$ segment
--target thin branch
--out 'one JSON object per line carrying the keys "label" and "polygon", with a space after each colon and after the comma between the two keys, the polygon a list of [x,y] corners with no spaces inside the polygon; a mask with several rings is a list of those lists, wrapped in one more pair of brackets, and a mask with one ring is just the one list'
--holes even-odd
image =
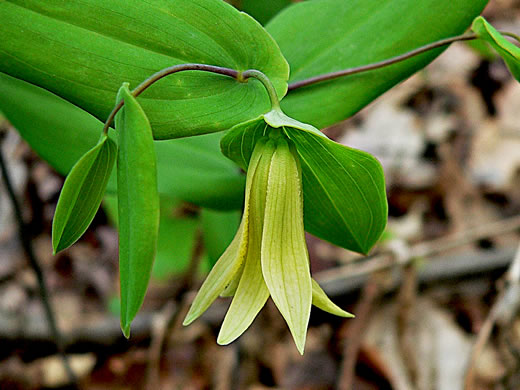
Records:
{"label": "thin branch", "polygon": [[[184,71],[201,71],[218,74],[234,78],[240,82],[246,82],[250,78],[254,78],[261,81],[269,95],[273,109],[279,106],[278,98],[269,78],[265,74],[258,70],[250,69],[243,72],[233,69],[211,65],[189,63],[187,64],[181,64],[172,66],[161,70],[152,75],[136,87],[132,92],[133,97],[137,97],[156,82],[169,75]],[[113,121],[117,113],[124,106],[124,101],[120,101],[114,108],[107,119],[103,128],[103,132],[107,133],[109,128]]]}
{"label": "thin branch", "polygon": [[[172,74],[184,71],[203,71],[227,76],[240,80],[240,72],[233,69],[210,65],[189,63],[187,64],[181,64],[172,66],[161,70],[155,73],[140,84],[132,91],[132,96],[137,97],[148,88],[156,82],[165,77]],[[124,105],[124,101],[120,101],[114,108],[107,119],[103,129],[106,134],[117,113],[122,107]]]}
{"label": "thin branch", "polygon": [[[405,264],[414,259],[434,256],[442,252],[468,244],[484,238],[496,236],[516,231],[520,229],[520,216],[515,216],[510,218],[488,223],[475,228],[464,231],[460,233],[433,240],[427,241],[411,246],[406,259],[401,259],[400,263]],[[320,283],[331,284],[346,277],[361,276],[373,272],[394,266],[396,262],[391,252],[382,252],[377,255],[367,259],[358,264],[349,264],[329,270],[321,272],[315,276]]]}
{"label": "thin branch", "polygon": [[355,369],[358,356],[367,327],[374,304],[380,296],[382,292],[381,281],[381,275],[377,274],[373,274],[363,288],[361,299],[356,306],[354,310],[356,317],[354,320],[350,320],[348,335],[343,354],[343,360],[341,365],[340,374],[338,385],[338,390],[352,390],[355,374]]}
{"label": "thin branch", "polygon": [[39,291],[42,302],[49,327],[51,333],[59,353],[62,358],[64,367],[71,383],[76,383],[76,378],[67,358],[65,351],[63,338],[58,328],[53,310],[51,304],[48,291],[42,269],[34,252],[31,239],[30,234],[24,221],[20,205],[17,198],[4,157],[0,141],[0,167],[6,190],[12,205],[18,225],[19,235],[24,250],[29,263],[38,281]]}
{"label": "thin branch", "polygon": [[472,40],[477,38],[476,34],[472,33],[448,38],[428,44],[403,54],[375,63],[324,74],[289,84],[288,90],[292,91],[296,89],[332,79],[364,72],[381,68],[400,62],[428,51],[437,48],[448,45],[454,42]]}
{"label": "thin branch", "polygon": [[465,377],[465,390],[470,390],[474,389],[475,373],[476,364],[481,354],[489,339],[495,324],[498,323],[503,326],[508,325],[515,316],[520,306],[520,245],[519,245],[514,258],[506,274],[506,279],[507,285],[505,289],[501,291],[497,299],[493,305],[485,321],[478,334],[472,349],[468,366]]}
{"label": "thin branch", "polygon": [[[152,337],[149,350],[149,357],[147,369],[146,380],[147,388],[151,389],[159,387],[160,383],[160,361],[169,336],[180,328],[182,324],[182,318],[187,314],[191,301],[189,292],[193,285],[195,277],[201,261],[203,251],[202,234],[199,228],[196,233],[195,244],[190,260],[189,266],[182,278],[172,298],[165,305],[153,323],[151,333]],[[181,296],[181,303],[175,306],[174,301]]]}
{"label": "thin branch", "polygon": [[[469,33],[440,40],[420,47],[403,54],[378,62],[366,65],[346,69],[316,76],[289,84],[288,89],[289,92],[303,87],[330,80],[346,76],[373,70],[382,68],[408,59],[433,49],[439,48],[455,42],[479,39],[475,33]],[[498,31],[504,35],[513,38],[520,42],[520,38],[518,35],[508,32]]]}

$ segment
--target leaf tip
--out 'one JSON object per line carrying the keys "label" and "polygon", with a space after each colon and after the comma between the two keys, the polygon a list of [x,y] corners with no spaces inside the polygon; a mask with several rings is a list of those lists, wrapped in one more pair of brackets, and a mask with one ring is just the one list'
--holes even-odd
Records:
{"label": "leaf tip", "polygon": [[131,324],[123,324],[122,322],[121,327],[122,331],[125,338],[128,339],[130,338],[130,332]]}

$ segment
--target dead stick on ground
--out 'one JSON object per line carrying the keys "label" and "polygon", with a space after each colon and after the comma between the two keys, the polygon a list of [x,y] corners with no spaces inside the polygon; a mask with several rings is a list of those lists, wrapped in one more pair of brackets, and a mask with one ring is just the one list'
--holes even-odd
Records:
{"label": "dead stick on ground", "polygon": [[497,322],[504,326],[508,324],[515,315],[520,307],[520,244],[514,258],[506,274],[506,286],[497,298],[477,336],[477,338],[473,346],[465,378],[465,390],[473,390],[475,378],[475,366],[484,348],[488,341],[494,327]]}
{"label": "dead stick on ground", "polygon": [[398,299],[397,330],[399,346],[408,375],[412,384],[417,385],[418,377],[418,369],[416,355],[416,341],[414,338],[413,314],[417,296],[418,278],[416,266],[413,262],[403,268],[404,275],[403,282],[399,290]]}
{"label": "dead stick on ground", "polygon": [[352,322],[349,328],[348,336],[348,340],[345,346],[343,356],[344,356],[340,371],[340,377],[338,387],[339,390],[352,390],[355,373],[355,368],[364,333],[367,328],[367,323],[371,314],[374,303],[380,295],[382,290],[381,285],[380,275],[374,273],[364,286],[362,292],[362,296],[354,311],[356,318]]}
{"label": "dead stick on ground", "polygon": [[[169,335],[181,326],[181,318],[186,314],[190,304],[189,294],[200,262],[203,249],[201,232],[197,230],[195,241],[195,245],[189,265],[172,298],[164,307],[159,315],[157,315],[152,324],[151,339],[146,379],[147,384],[146,388],[151,389],[158,388],[160,384],[160,360]],[[178,297],[182,297],[180,305],[175,305],[174,300]]]}
{"label": "dead stick on ground", "polygon": [[[20,239],[28,261],[38,281],[39,291],[41,299],[50,330],[59,353],[62,359],[65,370],[71,383],[76,383],[76,378],[67,358],[65,351],[63,338],[61,332],[59,331],[49,297],[48,291],[42,269],[32,247],[31,237],[23,218],[21,208],[17,198],[3,154],[1,147],[1,139],[0,142],[0,167],[6,190],[10,199],[18,225]],[[4,135],[0,134],[0,140]]]}
{"label": "dead stick on ground", "polygon": [[[489,223],[463,232],[433,240],[424,242],[411,246],[408,258],[399,262],[405,264],[413,259],[433,256],[442,252],[485,238],[512,232],[516,230],[520,229],[520,216],[517,216]],[[363,275],[388,268],[394,266],[396,262],[391,252],[383,252],[364,261],[357,264],[350,264],[325,271],[319,272],[319,281],[325,284],[333,280],[336,280],[355,275]]]}

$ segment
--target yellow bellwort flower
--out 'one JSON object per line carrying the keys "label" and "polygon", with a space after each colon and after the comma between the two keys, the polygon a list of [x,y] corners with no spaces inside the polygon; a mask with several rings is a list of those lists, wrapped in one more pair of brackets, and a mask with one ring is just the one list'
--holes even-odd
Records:
{"label": "yellow bellwort flower", "polygon": [[333,304],[310,275],[309,258],[304,235],[302,177],[299,159],[295,148],[280,132],[276,131],[258,141],[251,157],[247,174],[244,212],[241,223],[235,237],[209,274],[198,293],[184,321],[184,325],[188,325],[200,316],[218,296],[233,296],[232,302],[224,319],[217,341],[222,345],[230,344],[247,329],[270,296],[287,323],[299,352],[303,354],[310,313],[312,304],[333,314],[344,317],[354,317]]}

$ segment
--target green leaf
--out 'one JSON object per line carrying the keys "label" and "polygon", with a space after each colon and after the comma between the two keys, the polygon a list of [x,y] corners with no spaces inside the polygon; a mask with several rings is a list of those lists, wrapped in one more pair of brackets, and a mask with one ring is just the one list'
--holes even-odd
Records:
{"label": "green leaf", "polygon": [[286,126],[284,129],[289,138],[294,142],[301,160],[303,175],[305,227],[308,232],[342,247],[358,252],[366,254],[378,240],[386,225],[388,214],[383,170],[379,162],[370,154],[339,144],[320,136]]}
{"label": "green leaf", "polygon": [[81,237],[92,221],[100,205],[116,158],[117,150],[115,143],[103,134],[98,144],[84,155],[73,167],[66,179],[58,201],[52,227],[52,241],[54,254],[69,247]]}
{"label": "green leaf", "polygon": [[[303,175],[304,215],[305,229],[320,238],[347,249],[366,254],[378,240],[384,229],[387,219],[387,205],[383,170],[378,161],[369,154],[337,143],[329,139],[315,129],[310,130],[307,125],[299,125],[293,120],[286,122],[288,126],[283,126],[283,116],[278,116],[276,122],[270,123],[280,125],[287,135],[295,144],[301,163]],[[271,131],[281,131],[268,126],[265,121],[273,118],[267,113],[264,117],[233,128],[222,138],[221,147],[223,153],[243,167],[251,154],[254,143]]]}
{"label": "green leaf", "polygon": [[231,242],[237,231],[240,221],[240,211],[225,212],[206,209],[202,209],[200,214],[203,242],[212,266],[213,266]]}
{"label": "green leaf", "polygon": [[478,37],[491,45],[499,54],[505,62],[510,71],[515,78],[520,82],[520,48],[510,42],[503,36],[490,24],[482,17],[478,16],[474,21],[472,25],[472,30],[476,33]]}
{"label": "green leaf", "polygon": [[240,0],[240,9],[245,12],[252,16],[257,20],[264,25],[274,16],[284,8],[291,4],[293,2],[290,0],[264,0],[260,1],[256,0]]}
{"label": "green leaf", "polygon": [[[397,2],[374,0],[316,0],[297,3],[280,12],[265,28],[275,38],[291,68],[290,83],[326,73],[368,64],[387,59],[440,39],[463,33],[489,0],[403,0]],[[349,117],[389,89],[425,66],[444,50],[438,49],[391,66],[291,91],[281,102],[283,110],[290,116],[320,128],[336,123]]]}
{"label": "green leaf", "polygon": [[[8,98],[0,99],[0,108],[32,148],[61,174],[66,175],[83,154],[96,145],[103,124],[89,114],[70,103],[43,89],[4,74],[0,73],[0,95]],[[210,134],[202,136],[166,141],[155,142],[157,161],[159,194],[207,207],[226,210],[239,208],[243,205],[245,179],[238,171],[235,165],[221,154],[219,145],[221,134]],[[115,194],[117,186],[114,170],[107,187],[107,192]]]}
{"label": "green leaf", "polygon": [[[129,0],[122,2],[99,0],[0,1],[0,71],[45,88],[68,100],[104,121],[114,106],[114,97],[123,81],[129,81],[134,87],[158,70],[180,63],[201,63],[231,68],[242,71],[252,68],[261,70],[272,80],[280,98],[287,90],[288,66],[274,40],[254,19],[221,0]],[[149,116],[156,140],[225,130],[240,122],[256,117],[269,109],[269,99],[262,84],[254,79],[244,84],[226,76],[196,71],[178,73],[158,82],[139,97],[140,103]]]}
{"label": "green leaf", "polygon": [[117,163],[119,240],[119,258],[121,301],[121,325],[125,336],[129,337],[131,323],[143,302],[155,258],[159,224],[159,197],[157,189],[156,166],[156,160],[151,129],[146,115],[128,89],[128,84],[124,84],[118,94],[118,101],[124,100],[125,104],[121,111],[116,117],[116,129],[118,133],[119,147]]}
{"label": "green leaf", "polygon": [[308,255],[303,224],[303,212],[301,182],[301,171],[296,157],[285,140],[281,139],[278,144],[270,166],[261,252],[262,268],[264,279],[273,300],[288,324],[299,352],[303,354],[312,301],[312,288]]}
{"label": "green leaf", "polygon": [[316,281],[312,278],[312,304],[322,310],[334,315],[347,318],[354,318],[354,315],[345,311],[332,302]]}

